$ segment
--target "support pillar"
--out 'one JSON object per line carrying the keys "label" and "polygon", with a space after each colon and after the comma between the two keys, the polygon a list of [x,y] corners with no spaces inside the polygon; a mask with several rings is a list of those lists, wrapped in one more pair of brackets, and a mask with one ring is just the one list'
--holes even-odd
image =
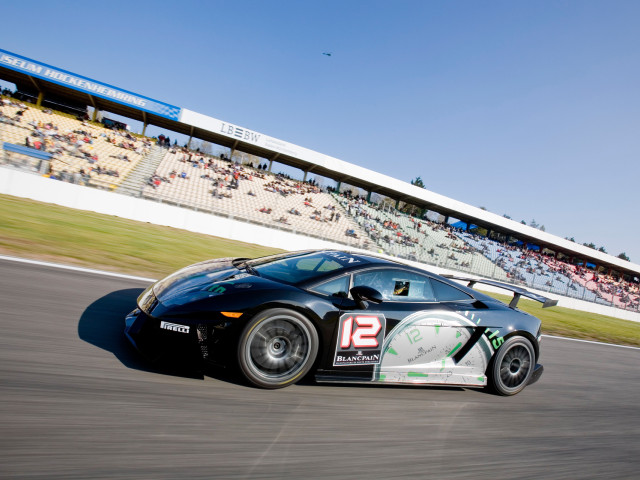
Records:
{"label": "support pillar", "polygon": [[395,209],[398,210],[399,205],[400,201],[401,200],[397,199],[395,205]]}
{"label": "support pillar", "polygon": [[336,192],[339,193],[340,193],[341,185],[341,181],[337,181],[336,184]]}
{"label": "support pillar", "polygon": [[93,111],[92,118],[92,122],[96,122],[97,114],[98,114],[98,110],[95,106]]}
{"label": "support pillar", "polygon": [[270,173],[272,172],[272,168],[273,160],[270,160],[269,163],[268,172]]}
{"label": "support pillar", "polygon": [[308,171],[304,171],[303,182],[306,182],[307,180]]}
{"label": "support pillar", "polygon": [[142,136],[145,136],[146,129],[148,125],[149,124],[145,121],[143,125]]}
{"label": "support pillar", "polygon": [[[229,160],[232,162],[233,162],[233,155],[234,155],[239,142],[236,140],[230,148]],[[193,133],[193,129],[192,127],[192,131]]]}
{"label": "support pillar", "polygon": [[40,91],[38,95],[37,102],[36,101],[36,106],[40,107],[44,98],[44,92]]}
{"label": "support pillar", "polygon": [[369,203],[371,202],[371,197],[372,193],[370,190],[367,195],[367,196],[366,200],[368,204]]}

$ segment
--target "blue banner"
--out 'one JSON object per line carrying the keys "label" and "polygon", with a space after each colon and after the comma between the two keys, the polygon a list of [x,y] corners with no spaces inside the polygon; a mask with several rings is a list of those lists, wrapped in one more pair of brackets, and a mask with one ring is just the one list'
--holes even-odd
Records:
{"label": "blue banner", "polygon": [[181,108],[111,86],[40,62],[0,49],[0,66],[67,87],[125,105],[133,107],[168,119],[179,120]]}

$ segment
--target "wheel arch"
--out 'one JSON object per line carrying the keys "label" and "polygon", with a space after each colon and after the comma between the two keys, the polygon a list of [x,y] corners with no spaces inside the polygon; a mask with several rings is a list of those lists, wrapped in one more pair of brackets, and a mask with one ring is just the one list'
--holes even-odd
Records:
{"label": "wheel arch", "polygon": [[[282,388],[297,382],[303,378],[314,368],[320,347],[318,330],[313,320],[303,312],[288,305],[280,305],[276,302],[268,304],[269,308],[256,309],[245,325],[237,346],[237,356],[239,369],[249,383],[255,386],[269,389]],[[261,328],[265,328],[264,332],[260,335]],[[273,322],[284,322],[279,324]]]}
{"label": "wheel arch", "polygon": [[[510,338],[516,336],[521,336],[527,338],[531,343],[533,347],[535,354],[535,361],[538,362],[540,354],[539,348],[539,344],[537,338],[528,331],[524,330],[517,330],[510,333],[504,337],[505,341]],[[495,357],[495,351],[492,358]]]}
{"label": "wheel arch", "polygon": [[298,303],[289,303],[281,301],[275,301],[262,304],[258,307],[248,312],[249,316],[246,320],[247,323],[253,319],[254,317],[267,310],[279,308],[292,310],[308,318],[316,331],[318,340],[318,353],[314,362],[312,369],[316,368],[325,352],[324,346],[326,342],[324,338],[322,330],[319,326],[320,318],[314,311],[302,304]]}
{"label": "wheel arch", "polygon": [[[504,336],[505,340],[501,346],[495,350],[486,368],[485,373],[488,382],[487,387],[497,394],[507,396],[514,395],[523,390],[529,382],[539,356],[539,350],[537,340],[529,331],[517,330],[510,333]],[[518,338],[527,340],[533,350],[534,359],[530,363],[530,371],[520,384],[513,386],[503,384],[505,379],[500,378],[502,374],[496,370],[498,360],[502,361],[508,350],[504,351],[505,347],[512,348],[514,342],[509,343],[509,340],[517,341]],[[516,376],[518,371],[512,371]]]}

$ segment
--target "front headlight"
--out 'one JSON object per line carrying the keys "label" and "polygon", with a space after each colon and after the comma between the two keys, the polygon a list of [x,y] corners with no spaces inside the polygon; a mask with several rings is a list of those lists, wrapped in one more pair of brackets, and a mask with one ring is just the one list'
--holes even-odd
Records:
{"label": "front headlight", "polygon": [[152,286],[150,286],[142,293],[138,299],[138,305],[141,310],[150,316],[153,309],[154,309],[158,302],[157,298],[153,292]]}

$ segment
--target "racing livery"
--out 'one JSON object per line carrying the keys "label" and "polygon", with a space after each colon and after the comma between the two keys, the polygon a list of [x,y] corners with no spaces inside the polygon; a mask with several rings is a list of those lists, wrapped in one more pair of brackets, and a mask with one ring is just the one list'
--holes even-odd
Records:
{"label": "racing livery", "polygon": [[[487,387],[502,395],[513,395],[538,379],[544,369],[539,364],[540,320],[516,308],[519,297],[526,296],[552,307],[556,302],[518,287],[493,281],[455,277],[447,278],[410,266],[371,255],[335,250],[313,250],[275,255],[256,259],[238,258],[215,259],[186,267],[148,287],[139,297],[137,308],[125,318],[125,334],[138,350],[152,360],[174,351],[187,352],[206,362],[237,367],[250,384],[265,388],[280,388],[296,382],[312,371],[318,382],[368,382]],[[513,301],[507,305],[471,288],[477,281],[514,291]],[[468,287],[453,280],[468,281]]]}

